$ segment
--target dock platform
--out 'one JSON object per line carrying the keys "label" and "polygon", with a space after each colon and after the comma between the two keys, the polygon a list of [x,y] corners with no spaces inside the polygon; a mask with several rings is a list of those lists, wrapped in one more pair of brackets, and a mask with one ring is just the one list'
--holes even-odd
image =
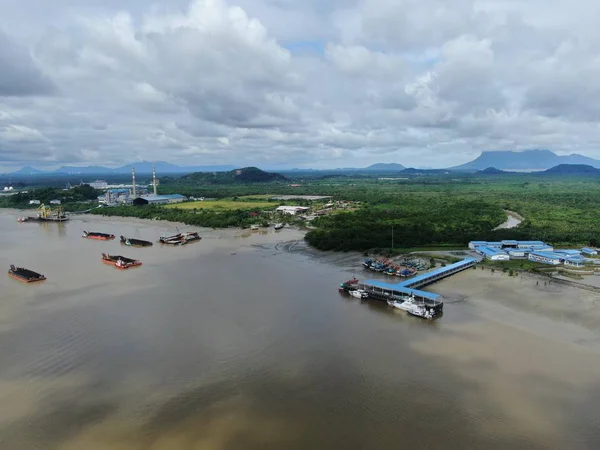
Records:
{"label": "dock platform", "polygon": [[388,283],[378,280],[367,280],[363,283],[359,283],[358,286],[368,292],[369,297],[385,301],[412,295],[429,306],[441,310],[443,303],[440,295],[421,290],[419,288],[440,280],[473,266],[480,261],[476,258],[468,257],[459,262],[448,265],[417,276],[399,283]]}

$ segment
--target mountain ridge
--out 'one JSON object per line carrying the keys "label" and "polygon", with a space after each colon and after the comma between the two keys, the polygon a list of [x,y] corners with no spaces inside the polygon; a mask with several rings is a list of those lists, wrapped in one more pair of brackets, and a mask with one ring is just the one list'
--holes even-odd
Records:
{"label": "mountain ridge", "polygon": [[455,171],[471,171],[484,170],[491,167],[501,170],[545,170],[561,164],[578,164],[589,165],[596,168],[600,168],[600,161],[580,154],[558,155],[549,150],[534,150],[527,150],[518,152],[514,151],[483,151],[476,159],[461,165],[450,167],[449,169]]}

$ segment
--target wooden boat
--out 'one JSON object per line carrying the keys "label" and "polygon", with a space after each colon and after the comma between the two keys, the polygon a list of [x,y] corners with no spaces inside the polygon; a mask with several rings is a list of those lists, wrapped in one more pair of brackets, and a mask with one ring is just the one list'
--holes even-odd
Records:
{"label": "wooden boat", "polygon": [[149,241],[142,240],[131,238],[125,238],[124,236],[120,236],[120,239],[121,243],[129,246],[138,247],[146,247],[153,246],[153,243]]}
{"label": "wooden boat", "polygon": [[9,276],[18,280],[25,283],[40,282],[46,280],[46,277],[43,275],[25,268],[17,267],[11,265],[8,272]]}
{"label": "wooden boat", "polygon": [[141,266],[143,264],[138,260],[137,260],[118,255],[111,255],[102,253],[102,261],[103,263],[112,265],[117,268],[123,270],[133,267]]}
{"label": "wooden boat", "polygon": [[111,234],[102,233],[96,232],[91,232],[83,231],[83,238],[101,240],[110,240],[115,239],[115,236]]}
{"label": "wooden boat", "polygon": [[192,242],[196,242],[202,239],[197,232],[186,232],[181,234],[183,234],[182,243],[182,245],[187,244]]}

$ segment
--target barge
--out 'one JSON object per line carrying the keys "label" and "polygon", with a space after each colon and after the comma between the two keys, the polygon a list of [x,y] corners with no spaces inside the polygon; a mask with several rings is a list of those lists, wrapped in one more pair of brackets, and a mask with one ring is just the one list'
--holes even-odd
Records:
{"label": "barge", "polygon": [[141,266],[143,264],[138,260],[129,258],[119,255],[111,255],[103,253],[101,258],[103,263],[107,264],[112,265],[117,268],[123,270],[135,267]]}
{"label": "barge", "polygon": [[127,238],[123,236],[120,236],[120,240],[122,244],[129,246],[138,247],[148,247],[153,246],[153,242],[137,239],[131,238]]}
{"label": "barge", "polygon": [[40,282],[46,280],[46,277],[43,275],[28,269],[11,265],[9,270],[8,275],[22,282],[27,283]]}
{"label": "barge", "polygon": [[91,232],[83,231],[83,235],[82,236],[83,238],[99,240],[111,240],[115,239],[115,236],[111,234],[102,233],[98,232]]}

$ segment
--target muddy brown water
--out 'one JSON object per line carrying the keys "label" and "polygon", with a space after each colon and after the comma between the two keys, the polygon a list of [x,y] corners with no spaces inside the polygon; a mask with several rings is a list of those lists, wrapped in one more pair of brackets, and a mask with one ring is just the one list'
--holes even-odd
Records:
{"label": "muddy brown water", "polygon": [[[0,449],[6,449],[416,449],[600,449],[600,356],[590,350],[557,342],[481,314],[465,300],[447,304],[443,318],[433,323],[410,317],[379,302],[360,301],[337,293],[337,284],[355,274],[364,279],[362,270],[336,265],[281,244],[302,238],[296,230],[258,233],[201,230],[203,241],[183,247],[128,248],[116,241],[106,242],[81,239],[81,230],[99,231],[154,241],[173,227],[125,220],[76,219],[64,224],[18,224],[14,214],[0,212],[0,267],[16,264],[44,273],[49,279],[42,284],[25,285],[4,275],[0,279]],[[102,251],[141,259],[144,266],[122,272],[99,262]],[[446,285],[455,292],[471,278],[466,272]],[[443,294],[445,281],[431,288]]]}

